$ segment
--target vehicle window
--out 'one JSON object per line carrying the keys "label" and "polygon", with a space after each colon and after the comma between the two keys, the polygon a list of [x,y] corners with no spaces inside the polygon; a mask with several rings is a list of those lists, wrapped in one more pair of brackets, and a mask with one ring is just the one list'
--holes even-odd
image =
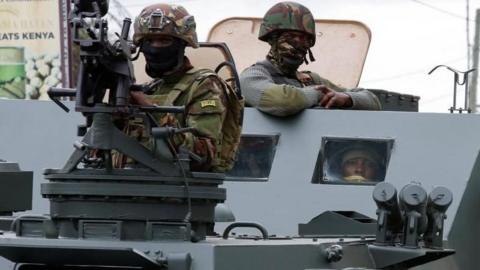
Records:
{"label": "vehicle window", "polygon": [[263,181],[267,181],[268,179],[274,158],[277,144],[280,134],[242,134],[236,161],[233,169],[226,173],[227,179],[228,180]]}
{"label": "vehicle window", "polygon": [[322,139],[322,146],[317,161],[316,167],[312,181],[313,183],[332,184],[349,184],[372,185],[385,180],[386,173],[393,143],[393,139],[384,139],[334,138],[330,137]]}

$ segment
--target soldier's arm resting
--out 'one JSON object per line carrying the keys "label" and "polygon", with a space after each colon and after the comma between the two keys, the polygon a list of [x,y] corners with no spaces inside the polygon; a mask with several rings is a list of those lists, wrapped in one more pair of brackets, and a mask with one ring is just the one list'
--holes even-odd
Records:
{"label": "soldier's arm resting", "polygon": [[240,77],[240,82],[243,94],[244,94],[247,104],[267,113],[278,116],[286,116],[295,114],[306,108],[307,108],[317,105],[319,96],[319,92],[313,86],[301,88],[284,84],[275,84],[270,74],[264,68],[257,66],[252,66],[243,71]]}
{"label": "soldier's arm resting", "polygon": [[[365,89],[361,88],[347,89],[336,85],[330,81],[326,79],[319,77],[318,74],[311,73],[314,80],[316,84],[319,84],[325,86],[330,89],[338,92],[342,92],[350,96],[352,102],[351,107],[347,107],[350,109],[357,110],[381,110],[381,104],[379,100],[376,95],[369,91]],[[319,98],[321,100],[323,96]]]}
{"label": "soldier's arm resting", "polygon": [[347,94],[346,93],[333,90],[323,85],[319,85],[316,89],[322,93],[319,103],[320,106],[326,108],[326,109],[335,108],[351,108],[353,104],[352,98]]}
{"label": "soldier's arm resting", "polygon": [[350,90],[346,92],[352,99],[352,101],[353,105],[352,105],[351,109],[360,110],[381,110],[381,104],[377,96],[371,92],[365,89],[361,88],[356,88]]}

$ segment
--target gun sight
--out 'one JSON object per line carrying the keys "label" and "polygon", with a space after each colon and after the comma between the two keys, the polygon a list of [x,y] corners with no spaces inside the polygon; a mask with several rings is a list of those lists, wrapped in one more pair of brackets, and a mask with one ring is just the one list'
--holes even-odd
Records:
{"label": "gun sight", "polygon": [[87,17],[96,17],[98,13],[101,17],[105,16],[108,12],[109,4],[109,0],[73,0],[73,3],[77,12],[82,13]]}

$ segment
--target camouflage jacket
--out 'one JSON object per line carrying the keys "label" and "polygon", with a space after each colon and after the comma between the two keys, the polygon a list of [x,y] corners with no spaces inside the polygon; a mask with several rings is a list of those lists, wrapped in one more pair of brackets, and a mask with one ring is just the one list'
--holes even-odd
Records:
{"label": "camouflage jacket", "polygon": [[322,97],[322,93],[314,89],[318,85],[324,85],[335,91],[345,92],[352,98],[353,106],[349,109],[364,110],[377,110],[381,109],[381,105],[378,99],[373,93],[361,88],[351,89],[342,88],[312,72],[299,72],[297,77],[302,77],[302,81],[297,78],[291,78],[284,75],[268,60],[263,60],[246,69],[241,73],[240,78],[241,88],[246,100],[247,104],[267,113],[278,116],[285,116],[297,113],[304,109],[316,106]]}
{"label": "camouflage jacket", "polygon": [[191,162],[192,169],[200,171],[215,171],[215,167],[220,150],[221,152],[222,127],[225,116],[225,109],[222,88],[220,78],[209,76],[202,77],[198,69],[193,68],[180,75],[175,75],[163,77],[163,83],[157,84],[152,95],[146,96],[154,105],[179,106],[185,106],[186,109],[185,114],[155,114],[154,116],[160,126],[195,127],[199,134],[186,133],[177,135],[173,138],[173,143],[175,147],[185,146],[191,151],[203,159],[203,162]]}

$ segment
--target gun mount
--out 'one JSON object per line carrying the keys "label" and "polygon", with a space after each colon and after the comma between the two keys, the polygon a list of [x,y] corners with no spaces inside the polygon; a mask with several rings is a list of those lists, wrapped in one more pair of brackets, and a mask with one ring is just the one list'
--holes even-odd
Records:
{"label": "gun mount", "polygon": [[[51,89],[49,94],[59,106],[63,106],[56,98],[63,96],[75,96],[75,109],[86,117],[85,133],[82,141],[74,144],[76,149],[62,169],[44,171],[45,178],[51,182],[42,185],[42,195],[51,201],[51,216],[59,237],[76,238],[100,237],[126,240],[141,239],[145,240],[176,239],[197,241],[206,237],[208,224],[213,224],[215,204],[225,201],[225,190],[217,187],[223,180],[223,174],[192,174],[189,167],[191,153],[184,148],[177,152],[168,141],[174,134],[196,131],[188,128],[180,129],[168,127],[159,127],[151,113],[184,113],[184,107],[147,107],[137,106],[129,103],[130,89],[143,89],[134,85],[134,79],[130,44],[128,40],[131,19],[125,18],[119,39],[112,44],[107,38],[107,21],[101,18],[105,13],[102,7],[108,6],[108,1],[76,1],[70,19],[73,35],[73,42],[80,46],[80,65],[76,89]],[[124,122],[139,116],[149,124],[146,128],[154,139],[155,151],[150,150],[119,128],[117,122]],[[112,158],[114,151],[134,160],[135,164],[127,169],[114,168]]]}

